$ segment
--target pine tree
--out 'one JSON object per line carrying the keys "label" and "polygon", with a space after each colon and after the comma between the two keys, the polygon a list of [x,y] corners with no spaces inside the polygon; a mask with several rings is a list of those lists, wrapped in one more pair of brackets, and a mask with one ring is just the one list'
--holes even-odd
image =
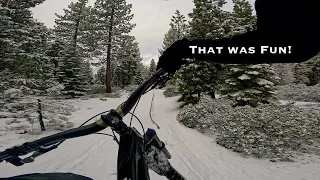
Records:
{"label": "pine tree", "polygon": [[156,72],[156,64],[153,58],[150,63],[149,70],[148,75],[149,73],[149,77],[150,76]]}
{"label": "pine tree", "polygon": [[219,69],[209,63],[202,61],[195,63],[194,61],[190,61],[189,63],[185,65],[175,74],[175,78],[174,79],[175,83],[178,87],[178,91],[187,99],[195,95],[199,98],[203,92],[207,92],[208,93],[215,99],[215,95],[212,91],[213,88],[218,86],[218,81],[211,80],[216,77],[219,72]]}
{"label": "pine tree", "polygon": [[[223,68],[228,69],[227,74],[227,78],[223,86],[220,90],[222,95],[235,101],[234,106],[242,106],[249,105],[255,107],[261,103],[270,103],[274,98],[274,84],[277,82],[278,78],[275,73],[271,68],[270,65],[262,64],[264,65],[228,65]],[[253,29],[255,25],[251,6],[247,1],[241,0],[234,0],[234,6],[233,19],[235,23],[233,28],[240,29],[247,31]],[[231,29],[230,33],[231,32],[235,33],[238,32]]]}
{"label": "pine tree", "polygon": [[5,7],[0,7],[0,71],[8,71],[6,79],[15,79],[20,78],[27,79],[30,88],[35,88],[42,90],[53,83],[48,82],[52,76],[51,65],[45,52],[48,45],[49,30],[42,24],[33,19],[32,14],[30,9],[43,2],[43,0],[34,0],[32,1],[24,0],[12,1],[8,2],[0,1],[1,4],[6,4]]}
{"label": "pine tree", "polygon": [[176,10],[174,17],[173,15],[170,24],[170,28],[166,34],[165,35],[163,42],[162,49],[159,50],[160,55],[162,55],[163,51],[167,49],[169,47],[176,41],[185,38],[188,31],[188,26],[186,22],[187,21],[184,15],[181,14],[179,10]]}
{"label": "pine tree", "polygon": [[63,41],[55,36],[54,36],[53,32],[52,35],[50,38],[47,50],[46,49],[46,53],[50,61],[50,62],[53,66],[53,75],[56,80],[57,78],[57,77],[59,70],[59,62],[61,62],[62,61],[64,56],[63,54],[64,48]]}
{"label": "pine tree", "polygon": [[274,83],[278,81],[274,71],[270,70],[270,65],[264,64],[261,65],[248,65],[250,66],[242,65],[238,65],[230,69],[231,76],[232,77],[226,80],[226,84],[221,90],[221,95],[225,96],[235,101],[234,106],[242,106],[249,105],[255,107],[261,103],[270,103],[274,98]]}
{"label": "pine tree", "polygon": [[89,85],[92,85],[94,80],[93,76],[93,72],[89,61],[87,60],[83,62],[81,68],[81,73],[83,74],[83,78],[85,82]]}
{"label": "pine tree", "polygon": [[[12,60],[15,53],[18,50],[19,46],[18,42],[15,38],[16,34],[15,33],[15,29],[14,27],[16,23],[14,22],[12,18],[13,10],[11,9],[0,6],[0,71],[2,71],[7,68],[9,68],[9,64]],[[5,2],[1,2],[1,4],[3,3]]]}
{"label": "pine tree", "polygon": [[[181,14],[179,10],[176,10],[175,14],[173,15],[170,23],[170,27],[168,31],[164,36],[163,44],[161,49],[159,49],[159,52],[161,56],[165,50],[178,40],[185,38],[188,35],[189,31],[189,27],[186,19],[184,15]],[[156,72],[156,65],[153,59],[152,60],[149,67],[149,75],[154,74],[152,73]],[[174,85],[175,81],[175,78],[174,78],[170,80],[169,81],[166,85]]]}
{"label": "pine tree", "polygon": [[[193,94],[197,94],[199,96],[204,93],[208,93],[215,99],[215,92],[218,88],[218,85],[220,81],[220,75],[223,70],[221,65],[209,62],[191,61],[192,62],[184,66],[177,72],[173,80],[169,83],[176,83],[178,87],[178,91],[184,95],[186,99],[190,98]],[[203,38],[209,38],[216,39],[222,37],[224,34],[224,29],[222,28],[222,24],[226,16],[226,12],[221,9],[225,2],[224,0],[194,0],[195,7],[192,13],[188,14],[192,21],[189,22],[190,28],[188,31],[188,39]]]}
{"label": "pine tree", "polygon": [[63,47],[63,51],[61,53],[63,58],[61,62],[59,62],[59,67],[58,80],[66,87],[63,91],[65,95],[69,95],[72,97],[76,97],[84,95],[86,91],[88,91],[87,87],[91,82],[92,71],[89,64],[84,61],[84,58],[87,57],[83,35],[82,31],[86,31],[85,27],[85,16],[87,11],[86,6],[87,0],[80,0],[75,3],[72,2],[68,7],[68,9],[64,9],[64,15],[57,15],[56,24],[54,28],[55,36],[61,43]]}
{"label": "pine tree", "polygon": [[[19,68],[16,64],[17,59],[27,55],[29,60],[32,55],[32,50],[36,50],[38,52],[40,47],[35,47],[33,43],[41,43],[40,45],[46,45],[41,42],[46,42],[46,31],[45,27],[35,21],[32,16],[30,9],[43,2],[43,0],[33,1],[24,0],[7,2],[8,1],[1,0],[0,3],[2,5],[6,4],[6,7],[0,7],[0,55],[1,61],[0,59],[1,68],[10,68],[11,72],[14,69]],[[16,73],[19,74],[24,72],[21,71]],[[36,49],[30,49],[32,48],[38,48]],[[21,66],[21,63],[18,65]],[[28,46],[31,45],[31,47]]]}
{"label": "pine tree", "polygon": [[249,31],[255,29],[256,25],[256,19],[254,15],[253,17],[252,11],[253,13],[253,9],[249,2],[246,0],[233,0],[234,5],[233,10],[233,14],[236,19],[238,24],[244,29],[247,31]]}
{"label": "pine tree", "polygon": [[141,61],[138,65],[138,72],[141,72],[141,76],[143,81],[149,78],[150,77],[149,74],[149,66],[144,65]]}
{"label": "pine tree", "polygon": [[76,54],[78,54],[76,48],[71,46],[70,49],[65,49],[68,51],[64,53],[64,58],[62,62],[60,62],[60,70],[58,74],[59,78],[59,82],[63,84],[64,85],[63,94],[72,98],[73,98],[85,95],[88,90],[86,84],[87,86],[87,82],[85,82],[85,76],[80,72],[82,72],[82,68],[83,62],[80,61],[81,58]]}
{"label": "pine tree", "polygon": [[135,39],[135,37],[127,35],[123,35],[120,37],[119,44],[118,42],[119,47],[116,52],[115,58],[117,59],[118,67],[117,67],[115,76],[113,79],[117,85],[123,88],[124,87],[135,83],[135,76],[140,74],[138,72],[137,74],[138,66],[138,62],[139,64],[142,60],[139,49],[138,44]]}
{"label": "pine tree", "polygon": [[88,0],[78,0],[76,3],[72,2],[69,4],[67,9],[64,9],[64,14],[62,15],[56,14],[57,17],[55,21],[56,24],[54,28],[54,32],[56,37],[64,40],[65,41],[63,43],[67,46],[72,46],[77,47],[74,49],[78,50],[79,56],[83,58],[89,56],[87,55],[89,52],[85,50],[88,49],[86,42],[87,38],[86,40],[85,32],[87,32],[89,27],[87,20],[87,16],[89,11],[90,11],[90,7],[85,6],[87,5]]}
{"label": "pine tree", "polygon": [[95,76],[95,82],[99,84],[103,84],[104,86],[105,82],[105,67],[103,66],[99,68]]}
{"label": "pine tree", "polygon": [[134,84],[136,85],[140,85],[145,80],[143,76],[143,73],[142,68],[140,63],[139,62],[137,69],[137,71],[135,73],[134,80]]}
{"label": "pine tree", "polygon": [[121,36],[130,33],[135,26],[136,25],[130,23],[133,17],[131,13],[132,4],[127,4],[125,0],[96,0],[92,13],[92,16],[95,22],[92,26],[92,28],[95,34],[93,37],[94,41],[98,43],[95,44],[97,50],[101,52],[106,52],[107,56],[106,58],[102,56],[101,63],[106,63],[106,92],[111,93],[111,71],[112,61],[116,60],[115,55],[116,57],[115,50],[120,47],[118,44]]}
{"label": "pine tree", "polygon": [[18,71],[22,75],[27,78],[44,79],[53,77],[53,67],[46,53],[46,49],[48,48],[49,30],[41,23],[35,21],[30,23],[29,29],[26,28],[24,29],[30,33],[27,35],[28,39],[25,39],[24,43],[20,47],[21,52],[17,54],[15,64],[19,68],[15,68],[15,71]]}
{"label": "pine tree", "polygon": [[225,12],[221,9],[225,3],[225,1],[223,0],[194,0],[195,8],[194,8],[192,13],[189,14],[189,17],[192,19],[190,23],[190,28],[189,37],[190,39],[199,38],[210,38],[217,39],[223,37],[223,34],[224,30],[221,26],[225,18]]}

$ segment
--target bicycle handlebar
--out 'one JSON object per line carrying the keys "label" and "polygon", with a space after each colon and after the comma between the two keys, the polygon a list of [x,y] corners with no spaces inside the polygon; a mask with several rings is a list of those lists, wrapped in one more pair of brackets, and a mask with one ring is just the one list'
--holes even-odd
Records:
{"label": "bicycle handlebar", "polygon": [[[134,91],[128,99],[115,110],[106,115],[102,115],[101,118],[97,121],[88,125],[72,129],[52,135],[30,142],[27,142],[19,146],[15,146],[11,148],[9,148],[2,152],[0,152],[0,162],[5,161],[9,162],[16,166],[20,166],[24,164],[23,160],[19,156],[27,155],[27,154],[32,152],[39,151],[40,153],[35,153],[34,157],[41,155],[41,149],[45,149],[44,147],[50,146],[60,142],[64,140],[79,137],[84,136],[98,132],[110,126],[115,125],[118,127],[110,127],[113,129],[115,128],[118,134],[121,129],[118,128],[122,125],[121,128],[125,127],[123,122],[115,124],[111,124],[115,122],[110,120],[110,116],[114,117],[118,114],[120,119],[125,116],[133,107],[138,100],[141,95],[149,88],[153,85],[160,83],[161,77],[166,72],[162,69],[159,69],[154,75],[147,80]],[[26,159],[26,163],[30,161],[30,159]],[[42,152],[46,153],[45,151]],[[106,118],[109,117],[109,119]],[[51,149],[46,152],[51,150]]]}

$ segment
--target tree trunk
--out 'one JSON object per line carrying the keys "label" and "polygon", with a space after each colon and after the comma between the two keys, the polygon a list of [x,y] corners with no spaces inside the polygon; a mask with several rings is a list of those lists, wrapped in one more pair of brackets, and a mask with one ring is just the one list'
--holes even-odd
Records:
{"label": "tree trunk", "polygon": [[9,3],[10,0],[5,0],[2,6],[3,7],[7,7]]}
{"label": "tree trunk", "polygon": [[111,66],[110,68],[111,64],[110,62],[111,60],[111,50],[112,36],[113,22],[114,12],[114,8],[112,8],[110,20],[110,24],[108,38],[107,56],[107,60],[106,64],[107,62],[106,69],[106,93],[110,93],[112,92],[111,89]]}
{"label": "tree trunk", "polygon": [[85,6],[86,5],[85,2],[83,2],[81,7],[79,17],[76,21],[76,27],[73,39],[74,41],[74,48],[78,47],[77,46],[77,43],[79,31],[80,24],[81,20],[81,16],[83,11],[83,9]]}
{"label": "tree trunk", "polygon": [[216,99],[215,91],[211,91],[209,95],[212,97],[210,98]]}

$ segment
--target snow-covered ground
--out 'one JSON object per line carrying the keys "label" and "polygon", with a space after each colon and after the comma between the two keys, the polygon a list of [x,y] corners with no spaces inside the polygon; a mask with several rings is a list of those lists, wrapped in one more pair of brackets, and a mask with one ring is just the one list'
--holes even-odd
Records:
{"label": "snow-covered ground", "polygon": [[[178,97],[164,98],[162,90],[156,90],[149,93],[142,97],[135,113],[140,118],[146,130],[149,127],[156,129],[156,126],[151,122],[148,114],[153,93],[155,93],[153,118],[160,127],[158,131],[159,136],[167,145],[168,149],[172,155],[171,164],[182,174],[189,180],[210,180],[214,179],[225,180],[246,180],[250,179],[257,180],[318,180],[320,176],[320,162],[318,158],[312,160],[314,162],[274,163],[264,160],[245,158],[222,147],[216,144],[212,138],[195,130],[187,128],[175,120],[178,113],[178,105],[176,101]],[[88,176],[96,180],[111,179],[116,179],[116,163],[118,146],[109,136],[95,135],[68,140],[55,150],[37,158],[36,162],[19,167],[12,166],[11,164],[5,163],[0,163],[0,177],[4,177],[28,173],[47,172],[70,172],[83,175]],[[98,99],[80,100],[73,100],[73,104],[80,109],[73,113],[70,121],[78,125],[87,119],[100,112],[114,108],[123,102],[126,98],[124,95],[122,98],[110,99],[106,101],[102,101]],[[43,136],[19,135],[11,133],[0,136],[0,150],[25,141]],[[156,180],[165,179],[150,171],[151,179]],[[134,121],[133,125],[141,132],[141,128],[138,122]],[[128,115],[124,121],[129,122],[130,118]],[[105,132],[110,133],[108,128]]]}

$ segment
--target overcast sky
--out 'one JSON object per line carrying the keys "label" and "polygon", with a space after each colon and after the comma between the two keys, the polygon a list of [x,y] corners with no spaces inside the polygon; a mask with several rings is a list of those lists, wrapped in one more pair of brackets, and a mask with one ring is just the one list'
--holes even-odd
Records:
{"label": "overcast sky", "polygon": [[[168,31],[171,18],[175,11],[178,10],[184,15],[188,18],[188,13],[192,12],[193,6],[193,0],[127,0],[128,3],[132,4],[132,12],[134,16],[132,23],[136,23],[136,27],[131,34],[135,36],[139,44],[140,51],[143,58],[144,63],[148,64],[153,57],[157,62],[158,54],[158,50],[162,45],[164,34]],[[68,4],[77,0],[47,0],[42,4],[33,9],[34,17],[49,27],[53,27],[55,18],[55,13],[62,14],[63,12],[63,8],[67,8]],[[232,0],[227,0],[228,3],[225,5],[224,9],[230,11],[232,10]],[[89,0],[89,4],[93,4],[95,0]],[[254,0],[249,0],[252,5],[254,4]]]}

